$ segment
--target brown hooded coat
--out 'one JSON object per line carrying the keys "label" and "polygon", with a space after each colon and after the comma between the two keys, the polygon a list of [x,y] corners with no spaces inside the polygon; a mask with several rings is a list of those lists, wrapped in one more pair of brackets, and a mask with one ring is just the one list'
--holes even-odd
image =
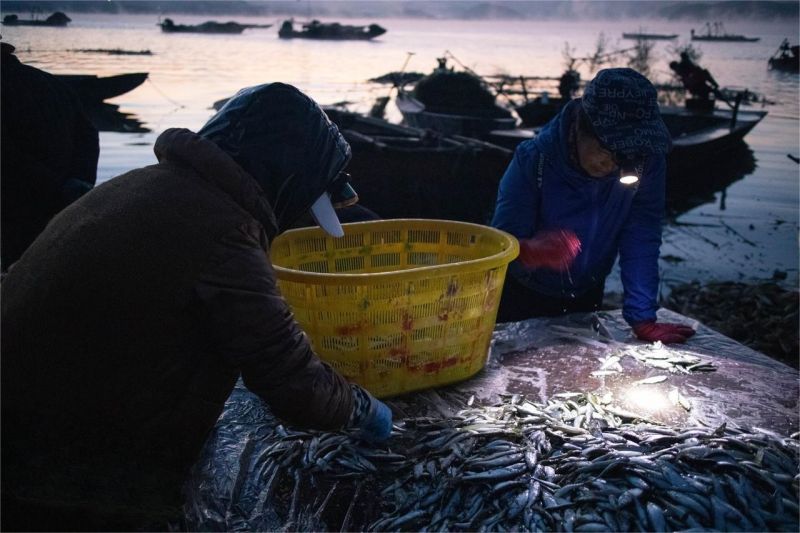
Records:
{"label": "brown hooded coat", "polygon": [[86,529],[121,526],[175,516],[182,479],[203,445],[238,377],[286,423],[324,429],[339,428],[347,422],[354,402],[346,380],[318,359],[279,292],[268,255],[270,241],[278,231],[272,207],[256,180],[214,143],[187,130],[171,129],[160,135],[154,149],[160,163],[126,173],[99,186],[59,214],[9,272],[2,284],[2,347],[3,497],[22,508],[61,502],[66,509],[108,512],[108,522],[79,522],[75,527]]}

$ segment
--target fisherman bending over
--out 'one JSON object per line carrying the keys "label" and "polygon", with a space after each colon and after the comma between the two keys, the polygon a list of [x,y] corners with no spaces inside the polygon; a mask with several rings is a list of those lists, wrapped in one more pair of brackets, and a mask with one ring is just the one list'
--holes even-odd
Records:
{"label": "fisherman bending over", "polygon": [[318,429],[352,428],[365,440],[378,441],[390,436],[392,415],[388,407],[345,379],[318,358],[279,291],[269,257],[270,242],[310,209],[322,228],[335,235],[343,234],[331,204],[355,198],[343,171],[351,156],[349,144],[317,105],[294,87],[277,83],[240,90],[198,133],[170,128],[159,136],[154,149],[159,164],[130,171],[97,187],[57,215],[2,282],[2,530],[163,530],[181,518],[181,486],[238,378],[286,423]]}
{"label": "fisherman bending over", "polygon": [[606,278],[619,257],[624,294],[623,316],[640,340],[683,343],[695,331],[684,325],[658,323],[656,318],[659,279],[658,262],[665,202],[665,156],[671,146],[671,137],[659,113],[655,89],[645,77],[629,68],[604,69],[587,85],[582,98],[571,101],[533,139],[520,144],[500,184],[492,225],[515,235],[520,241],[520,257],[509,265],[498,314],[498,321],[517,321],[533,317],[592,311],[601,308]]}

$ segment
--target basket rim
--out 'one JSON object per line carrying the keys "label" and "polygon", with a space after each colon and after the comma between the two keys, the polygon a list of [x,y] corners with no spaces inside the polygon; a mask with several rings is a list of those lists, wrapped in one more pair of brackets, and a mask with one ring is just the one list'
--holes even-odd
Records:
{"label": "basket rim", "polygon": [[[416,229],[413,227],[424,227],[428,229],[441,229],[442,224],[453,228],[470,228],[487,233],[492,233],[501,238],[507,246],[499,252],[482,258],[439,265],[424,266],[387,272],[363,273],[324,273],[301,271],[280,266],[272,263],[277,278],[286,281],[313,282],[317,284],[359,284],[396,281],[411,277],[418,278],[420,274],[426,274],[430,277],[445,275],[452,271],[463,272],[465,265],[476,265],[475,270],[485,270],[507,265],[519,255],[519,244],[517,239],[509,233],[492,227],[474,223],[440,219],[406,218],[402,219],[385,219],[341,224],[347,237],[348,229],[364,226],[400,226],[400,229]],[[271,247],[286,237],[305,233],[332,239],[338,239],[329,235],[317,225],[309,227],[287,230],[272,240]],[[437,227],[431,227],[432,222]]]}

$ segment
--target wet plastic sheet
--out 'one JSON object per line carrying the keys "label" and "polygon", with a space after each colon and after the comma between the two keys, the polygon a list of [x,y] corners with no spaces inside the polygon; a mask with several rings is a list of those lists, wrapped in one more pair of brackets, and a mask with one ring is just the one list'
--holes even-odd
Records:
{"label": "wet plastic sheet", "polygon": [[[397,420],[406,416],[450,416],[462,407],[469,397],[478,402],[495,402],[502,395],[519,394],[540,402],[558,392],[581,391],[610,392],[628,408],[672,427],[697,425],[757,428],[785,435],[798,431],[798,372],[672,311],[660,310],[658,320],[690,324],[699,331],[686,345],[664,347],[671,353],[684,354],[714,365],[716,371],[683,373],[647,366],[633,357],[620,357],[621,372],[593,376],[605,358],[630,351],[654,348],[633,338],[619,311],[572,315],[497,325],[486,368],[469,381],[388,400]],[[274,508],[280,488],[273,477],[266,437],[281,428],[260,399],[245,389],[240,381],[230,397],[187,484],[186,520],[192,530],[231,531],[297,529],[338,530],[341,524],[326,524],[317,518],[304,524],[284,524],[285,510]],[[308,490],[301,497],[310,508],[319,505],[320,491]],[[677,390],[686,401],[686,407],[666,399]],[[633,383],[650,377],[660,382],[641,385]]]}
{"label": "wet plastic sheet", "polygon": [[[715,366],[715,372],[673,373],[639,364],[631,357],[623,357],[621,363],[625,371],[618,375],[595,377],[590,374],[600,368],[599,358],[633,349],[646,349],[651,346],[636,339],[618,311],[586,315],[575,314],[557,318],[532,320],[498,325],[494,335],[490,370],[464,386],[475,390],[476,397],[484,398],[501,393],[519,393],[542,401],[556,392],[610,390],[618,398],[625,398],[634,381],[657,375],[666,375],[668,380],[646,388],[654,394],[649,398],[631,398],[626,406],[639,412],[644,411],[659,422],[678,426],[699,424],[716,427],[723,422],[744,427],[760,427],[788,435],[798,430],[798,372],[785,364],[770,358],[677,313],[663,309],[658,311],[659,321],[689,324],[698,331],[687,344],[664,346],[666,351],[694,356]],[[663,397],[675,387],[692,402],[691,411],[670,405],[664,406]],[[607,336],[597,333],[593,324],[600,324]]]}

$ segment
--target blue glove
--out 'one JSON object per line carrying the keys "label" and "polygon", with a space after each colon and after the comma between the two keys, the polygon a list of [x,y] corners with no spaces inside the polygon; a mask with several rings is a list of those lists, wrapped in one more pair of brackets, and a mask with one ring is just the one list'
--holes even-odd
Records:
{"label": "blue glove", "polygon": [[355,384],[351,384],[354,402],[353,409],[348,427],[357,430],[357,435],[364,440],[373,443],[385,440],[390,436],[392,429],[392,413],[387,405],[372,396],[369,392]]}

